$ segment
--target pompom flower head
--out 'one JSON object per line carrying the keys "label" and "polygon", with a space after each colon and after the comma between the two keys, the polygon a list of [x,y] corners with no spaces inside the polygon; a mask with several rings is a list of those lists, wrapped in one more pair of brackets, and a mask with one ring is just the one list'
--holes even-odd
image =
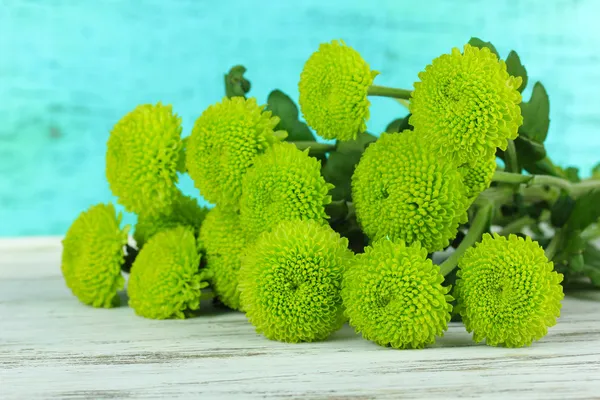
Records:
{"label": "pompom flower head", "polygon": [[128,285],[129,304],[139,316],[154,319],[185,318],[190,311],[197,310],[200,306],[201,290],[209,285],[205,280],[205,271],[199,271],[200,257],[192,228],[180,226],[174,228],[161,231],[150,238],[146,245],[142,248],[133,264]]}
{"label": "pompom flower head", "polygon": [[352,254],[347,248],[347,239],[341,237],[328,226],[312,221],[285,221],[278,225],[275,229],[260,236],[255,244],[248,250],[247,255],[243,260],[240,275],[241,304],[249,320],[256,328],[257,332],[264,334],[269,339],[287,342],[316,341],[324,339],[341,327],[344,321],[340,292],[344,270],[352,258]]}
{"label": "pompom flower head", "polygon": [[61,269],[66,283],[73,293],[82,303],[96,307],[110,308],[119,304],[117,291],[123,289],[125,282],[120,270],[125,258],[123,249],[127,242],[129,226],[120,229],[121,215],[116,216],[115,207],[111,204],[98,204],[81,213],[69,228],[63,241],[63,248]]}
{"label": "pompom flower head", "polygon": [[168,207],[179,192],[176,184],[178,180],[177,169],[183,145],[181,139],[181,118],[172,113],[172,108],[159,103],[155,105],[140,105],[120,120],[112,130],[107,144],[106,165],[106,175],[112,193],[118,198],[118,202],[130,212],[152,214]]}
{"label": "pompom flower head", "polygon": [[491,152],[486,155],[466,163],[459,167],[459,170],[463,178],[463,184],[465,185],[466,195],[470,202],[474,201],[477,196],[486,189],[489,188],[495,171],[497,166],[494,152]]}
{"label": "pompom flower head", "polygon": [[427,258],[427,252],[418,242],[406,247],[405,242],[383,239],[365,248],[365,253],[356,255],[354,262],[344,276],[342,295],[344,306],[351,325],[366,338],[380,345],[403,349],[408,348],[422,348],[426,345],[434,343],[437,336],[442,336],[450,321],[452,308],[450,302],[454,299],[448,295],[450,288],[442,286],[443,278],[438,267]]}
{"label": "pompom flower head", "polygon": [[502,236],[485,234],[481,243],[468,250],[459,261],[458,278],[455,289],[455,296],[458,300],[457,308],[468,331],[473,333],[474,341],[479,342],[485,339],[487,344],[493,346],[519,347],[526,346],[546,335],[548,327],[555,325],[560,313],[561,301],[564,297],[561,284],[563,276],[553,270],[553,263],[547,259],[542,248],[528,237],[524,239],[511,234],[508,238]]}
{"label": "pompom flower head", "polygon": [[450,240],[456,236],[459,223],[463,220],[467,207],[465,191],[461,175],[451,161],[433,153],[428,145],[416,132],[406,131],[400,133],[384,134],[366,149],[352,177],[352,192],[357,218],[365,234],[373,241],[386,237],[402,240],[409,244],[419,242],[429,252],[438,251],[448,246]]}
{"label": "pompom flower head", "polygon": [[263,153],[275,143],[286,136],[286,132],[273,130],[279,121],[279,117],[273,117],[270,111],[264,111],[264,106],[259,106],[254,98],[233,97],[224,99],[220,102],[207,108],[196,121],[187,144],[186,166],[189,174],[204,198],[211,203],[236,207],[241,193],[242,179],[248,168],[252,166],[256,156]]}
{"label": "pompom flower head", "polygon": [[358,52],[341,41],[333,41],[329,43],[321,44],[318,50],[307,61],[301,74],[299,85],[299,101],[302,113],[308,124],[322,137],[328,139],[338,139],[344,141],[354,139],[358,133],[366,130],[366,122],[369,118],[369,109],[370,103],[367,97],[367,92],[378,72],[370,70],[369,66],[362,58]]}
{"label": "pompom flower head", "polygon": [[467,44],[462,54],[458,48],[454,48],[450,54],[445,54],[437,58],[419,74],[420,82],[415,82],[410,105],[411,116],[410,124],[423,133],[428,141],[432,142],[436,150],[448,156],[460,164],[486,154],[497,147],[506,149],[508,139],[516,139],[519,128],[523,121],[520,111],[521,94],[517,90],[523,82],[521,78],[508,75],[505,62],[501,60],[487,48],[480,49]]}
{"label": "pompom flower head", "polygon": [[320,172],[321,165],[318,160],[308,155],[308,151],[299,151],[294,144],[282,143],[277,145],[256,159],[255,164],[248,172],[244,178],[243,185],[243,192],[240,203],[240,215],[242,226],[248,238],[255,238],[261,233],[269,230],[281,221],[294,220],[315,220],[324,222],[326,217],[325,206],[331,202],[331,196],[327,194],[333,186],[325,181]]}
{"label": "pompom flower head", "polygon": [[175,227],[180,225],[192,227],[197,237],[201,225],[208,211],[205,207],[200,207],[196,199],[184,195],[180,193],[169,207],[158,214],[153,214],[147,215],[142,213],[138,217],[138,221],[135,227],[134,238],[138,247],[141,248],[147,240],[159,231]]}
{"label": "pompom flower head", "polygon": [[222,303],[230,308],[238,310],[240,306],[238,286],[238,276],[241,263],[241,259],[246,242],[240,223],[239,214],[233,210],[219,206],[217,206],[209,211],[200,230],[200,239],[206,259],[206,268],[210,273],[211,287]]}

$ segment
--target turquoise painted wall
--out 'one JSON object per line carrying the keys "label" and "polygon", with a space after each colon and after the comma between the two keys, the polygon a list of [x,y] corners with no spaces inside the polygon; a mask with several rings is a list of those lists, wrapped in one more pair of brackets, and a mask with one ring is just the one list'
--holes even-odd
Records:
{"label": "turquoise painted wall", "polygon": [[[105,145],[110,128],[122,115],[140,103],[169,102],[183,118],[185,134],[205,107],[223,97],[222,74],[234,64],[243,63],[253,84],[252,94],[264,103],[271,88],[280,88],[297,98],[297,81],[305,59],[324,41],[341,38],[361,52],[374,69],[381,71],[377,83],[409,88],[419,72],[434,57],[466,42],[473,35],[493,41],[504,57],[513,48],[519,52],[532,80],[541,80],[550,94],[552,122],[548,145],[557,162],[589,169],[600,156],[600,29],[596,18],[600,13],[600,0],[480,0],[476,1],[332,0],[272,1],[214,0],[0,0],[0,236],[62,234],[76,215],[91,204],[112,199],[104,176]],[[406,112],[390,99],[374,99],[369,130],[381,131],[388,121]],[[183,190],[196,194],[189,179],[182,179]]]}

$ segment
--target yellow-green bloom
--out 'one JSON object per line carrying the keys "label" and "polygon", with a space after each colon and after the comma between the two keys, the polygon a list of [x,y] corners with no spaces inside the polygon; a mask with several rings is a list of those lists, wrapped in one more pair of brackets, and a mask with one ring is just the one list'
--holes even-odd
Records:
{"label": "yellow-green bloom", "polygon": [[325,205],[331,203],[331,196],[327,194],[333,186],[325,181],[320,172],[321,165],[318,160],[308,155],[308,151],[299,151],[294,144],[282,143],[276,145],[264,154],[256,158],[255,164],[244,177],[242,195],[240,203],[240,216],[243,229],[249,239],[255,238],[261,233],[269,230],[281,221],[294,220],[316,220],[324,223],[326,217]]}
{"label": "yellow-green bloom", "polygon": [[482,192],[486,189],[489,188],[495,171],[497,167],[495,154],[493,151],[482,157],[473,160],[462,165],[459,169],[463,177],[463,181],[466,191],[466,195],[470,202],[471,202]]}
{"label": "yellow-green bloom", "polygon": [[437,151],[455,160],[460,164],[483,156],[498,147],[506,150],[508,139],[516,139],[519,127],[523,121],[520,111],[521,94],[517,90],[523,82],[521,78],[508,75],[505,62],[501,60],[487,48],[480,49],[466,44],[462,54],[458,48],[454,48],[450,54],[445,54],[437,58],[419,74],[420,82],[415,82],[410,104],[411,117],[410,123],[425,136],[426,140],[432,142]]}
{"label": "yellow-green bloom", "polygon": [[417,132],[405,131],[401,133],[383,133],[380,138],[366,149],[352,177],[352,194],[357,218],[365,234],[373,241],[386,237],[393,239],[400,239],[409,244],[418,242],[430,252],[441,250],[449,245],[449,241],[455,237],[460,223],[464,218],[468,204],[461,174],[452,162],[432,152],[426,141]]}
{"label": "yellow-green bloom", "polygon": [[240,218],[237,212],[225,207],[217,206],[208,212],[205,220],[200,229],[200,238],[206,258],[206,267],[211,275],[211,286],[214,292],[225,305],[236,310],[240,307],[238,284],[238,273],[240,268],[242,255],[246,245],[246,240],[240,225]]}
{"label": "yellow-green bloom", "polygon": [[150,214],[157,213],[168,207],[179,192],[176,184],[178,180],[177,169],[182,147],[181,134],[181,118],[172,112],[172,106],[141,104],[120,120],[112,130],[107,144],[106,163],[106,175],[112,193],[118,198],[118,202],[131,212]]}
{"label": "yellow-green bloom", "polygon": [[367,97],[367,92],[378,72],[372,70],[358,52],[341,41],[335,41],[321,44],[318,50],[307,61],[301,74],[299,85],[299,101],[302,112],[307,123],[322,137],[328,139],[350,140],[355,138],[358,133],[366,130],[366,122],[370,117],[369,109],[370,103]]}
{"label": "yellow-green bloom", "polygon": [[133,264],[128,284],[129,304],[138,315],[153,319],[186,318],[190,312],[199,309],[202,289],[208,286],[205,272],[200,270],[200,255],[198,251],[193,229],[185,226],[178,226],[171,229],[161,231],[152,237],[140,251]]}
{"label": "yellow-green bloom", "polygon": [[257,332],[264,334],[269,339],[287,342],[315,341],[322,340],[341,327],[344,321],[340,292],[344,270],[352,259],[352,253],[347,249],[348,241],[326,225],[322,225],[314,221],[285,221],[278,225],[272,232],[264,233],[248,251],[247,256],[243,259],[239,283],[241,304],[249,320],[256,328]]}
{"label": "yellow-green bloom", "polygon": [[560,316],[561,302],[564,296],[561,284],[563,276],[553,270],[553,263],[548,260],[539,244],[528,237],[524,239],[511,234],[508,238],[502,236],[485,234],[481,243],[468,250],[459,261],[458,278],[455,289],[455,296],[458,300],[457,308],[468,331],[473,333],[473,338],[477,343],[485,339],[487,344],[493,346],[520,347],[529,345],[547,334],[547,328],[556,325],[556,319]]}
{"label": "yellow-green bloom", "polygon": [[273,117],[270,111],[264,111],[264,106],[259,106],[254,98],[232,97],[234,98],[224,98],[222,102],[209,106],[196,121],[187,144],[186,165],[189,174],[204,198],[214,204],[237,207],[241,193],[242,179],[247,170],[253,165],[256,156],[263,153],[275,143],[285,136],[285,132],[273,131],[279,121],[279,117]]}
{"label": "yellow-green bloom", "polygon": [[194,228],[196,236],[205,217],[208,211],[206,208],[199,206],[197,200],[183,194],[179,194],[168,208],[157,214],[146,215],[142,213],[138,217],[138,221],[135,227],[134,238],[138,247],[141,248],[147,240],[159,231],[175,227],[180,225],[187,226]]}
{"label": "yellow-green bloom", "polygon": [[447,329],[451,316],[452,307],[449,303],[454,299],[448,295],[450,288],[442,286],[443,278],[438,267],[427,258],[427,252],[418,242],[406,247],[405,242],[383,239],[365,248],[365,253],[356,255],[354,262],[344,275],[342,294],[343,302],[350,324],[367,339],[380,345],[403,349],[408,348],[422,348],[426,345],[434,343],[437,336],[442,336]]}
{"label": "yellow-green bloom", "polygon": [[127,242],[129,226],[121,230],[120,226],[122,215],[117,215],[113,204],[98,204],[81,213],[69,228],[63,241],[63,248],[61,269],[66,283],[73,293],[82,303],[96,307],[110,308],[119,304],[118,291],[123,289],[125,282],[120,270],[125,258],[123,249]]}

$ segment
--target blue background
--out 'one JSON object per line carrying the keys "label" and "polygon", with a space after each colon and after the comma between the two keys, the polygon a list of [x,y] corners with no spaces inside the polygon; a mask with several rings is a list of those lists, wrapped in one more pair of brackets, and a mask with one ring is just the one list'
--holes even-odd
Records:
{"label": "blue background", "polygon": [[[504,58],[512,48],[518,51],[529,72],[531,83],[541,79],[551,96],[551,124],[548,146],[553,158],[560,164],[580,166],[586,174],[600,156],[600,30],[597,19],[600,14],[600,0],[484,0],[474,1],[328,0],[277,1],[211,0],[72,0],[0,0],[0,236],[63,234],[79,212],[94,203],[112,200],[104,175],[105,146],[109,130],[120,117],[140,103],[170,102],[182,117],[186,136],[195,120],[207,106],[223,97],[223,75],[233,64],[244,63],[253,86],[251,94],[264,103],[270,90],[277,87],[297,98],[297,82],[304,62],[320,43],[339,37],[358,50],[381,75],[375,80],[378,84],[410,88],[418,72],[435,57],[477,36],[493,42]],[[390,120],[407,112],[392,99],[374,98],[369,130],[382,131]],[[198,194],[185,176],[180,184],[186,192]],[[134,222],[133,216],[125,216],[126,222]]]}

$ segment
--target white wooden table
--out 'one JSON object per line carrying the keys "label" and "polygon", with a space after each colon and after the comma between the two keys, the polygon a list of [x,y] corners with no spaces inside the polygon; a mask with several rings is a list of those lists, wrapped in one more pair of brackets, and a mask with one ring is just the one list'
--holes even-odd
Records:
{"label": "white wooden table", "polygon": [[269,341],[257,335],[242,313],[224,312],[207,307],[204,316],[183,321],[153,321],[138,317],[127,307],[109,310],[99,310],[81,305],[66,288],[60,274],[60,243],[58,238],[0,240],[0,399],[64,398],[68,399],[149,398],[271,398],[359,399],[382,398],[538,398],[543,399],[600,398],[600,292],[587,292],[569,296],[564,302],[562,318],[543,340],[525,349],[494,348],[472,343],[469,335],[460,324],[454,324],[434,348],[402,351],[382,348],[360,338],[347,326],[325,342],[293,345]]}

